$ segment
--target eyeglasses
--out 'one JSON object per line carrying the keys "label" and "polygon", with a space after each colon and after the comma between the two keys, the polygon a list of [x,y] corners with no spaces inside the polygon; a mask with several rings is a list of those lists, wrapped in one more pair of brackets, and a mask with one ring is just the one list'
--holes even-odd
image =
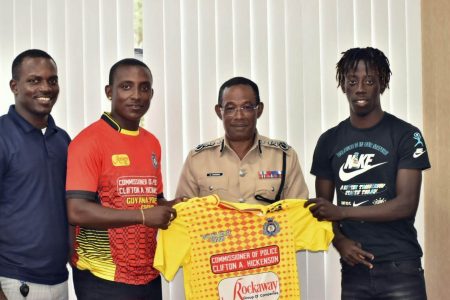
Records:
{"label": "eyeglasses", "polygon": [[231,116],[240,111],[245,114],[249,114],[256,110],[256,108],[257,110],[259,105],[248,104],[238,107],[229,106],[220,108],[224,115],[225,116]]}

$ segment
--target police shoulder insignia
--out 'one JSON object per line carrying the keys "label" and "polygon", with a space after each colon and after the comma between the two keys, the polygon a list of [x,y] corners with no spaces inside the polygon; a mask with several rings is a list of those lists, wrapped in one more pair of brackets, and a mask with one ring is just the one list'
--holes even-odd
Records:
{"label": "police shoulder insignia", "polygon": [[286,142],[277,140],[269,139],[262,143],[268,146],[276,148],[280,148],[282,150],[286,152],[287,151],[291,148]]}
{"label": "police shoulder insignia", "polygon": [[195,147],[194,151],[197,153],[209,148],[215,147],[221,145],[223,139],[216,139],[199,145]]}
{"label": "police shoulder insignia", "polygon": [[267,218],[267,222],[263,225],[263,234],[264,234],[268,236],[273,236],[277,235],[280,231],[280,226],[278,222],[277,222],[272,218]]}

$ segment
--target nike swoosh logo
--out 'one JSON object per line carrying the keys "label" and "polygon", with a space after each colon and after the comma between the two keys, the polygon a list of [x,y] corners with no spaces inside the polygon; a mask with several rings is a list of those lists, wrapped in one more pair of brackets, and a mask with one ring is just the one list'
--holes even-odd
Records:
{"label": "nike swoosh logo", "polygon": [[370,200],[365,200],[367,201],[363,201],[358,203],[353,202],[352,206],[355,207],[357,207],[369,201]]}
{"label": "nike swoosh logo", "polygon": [[346,173],[343,169],[344,165],[342,165],[339,171],[339,176],[342,181],[347,181],[353,178],[370,170],[371,169],[386,163],[388,162],[383,162],[381,163],[367,166],[361,169],[356,170],[351,172]]}
{"label": "nike swoosh logo", "polygon": [[416,150],[413,154],[413,158],[417,158],[419,157],[426,152],[426,150],[420,149],[416,149]]}

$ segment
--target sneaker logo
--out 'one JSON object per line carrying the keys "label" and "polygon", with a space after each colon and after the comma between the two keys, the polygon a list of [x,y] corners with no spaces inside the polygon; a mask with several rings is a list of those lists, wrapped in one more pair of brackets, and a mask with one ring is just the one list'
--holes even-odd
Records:
{"label": "sneaker logo", "polygon": [[360,203],[353,202],[352,206],[355,207],[357,207],[369,201],[370,200],[365,200],[367,201],[358,202]]}
{"label": "sneaker logo", "polygon": [[413,154],[413,158],[417,158],[419,157],[427,151],[422,148],[417,148],[415,152]]}
{"label": "sneaker logo", "polygon": [[[373,165],[370,164],[372,161],[375,154],[360,154],[357,152],[354,154],[348,155],[347,160],[341,167],[339,171],[339,176],[342,181],[347,181],[372,169],[379,166],[384,164],[388,162],[384,162]],[[348,172],[343,171],[345,170],[353,169],[357,168],[358,169]]]}

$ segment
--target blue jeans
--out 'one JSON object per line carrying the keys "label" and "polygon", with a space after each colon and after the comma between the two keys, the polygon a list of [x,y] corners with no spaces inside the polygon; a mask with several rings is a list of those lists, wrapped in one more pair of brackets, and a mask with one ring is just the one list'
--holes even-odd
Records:
{"label": "blue jeans", "polygon": [[424,270],[422,269],[420,259],[415,260],[399,261],[395,261],[375,263],[373,269],[368,269],[366,266],[359,264],[353,267],[349,266],[345,262],[341,262],[342,266],[342,300],[427,300],[424,276]]}
{"label": "blue jeans", "polygon": [[73,266],[73,277],[75,292],[78,300],[106,300],[104,299],[113,300],[162,300],[161,280],[160,276],[156,278],[147,284],[143,285],[132,285],[106,280],[93,275],[90,271],[85,270],[81,271]]}

